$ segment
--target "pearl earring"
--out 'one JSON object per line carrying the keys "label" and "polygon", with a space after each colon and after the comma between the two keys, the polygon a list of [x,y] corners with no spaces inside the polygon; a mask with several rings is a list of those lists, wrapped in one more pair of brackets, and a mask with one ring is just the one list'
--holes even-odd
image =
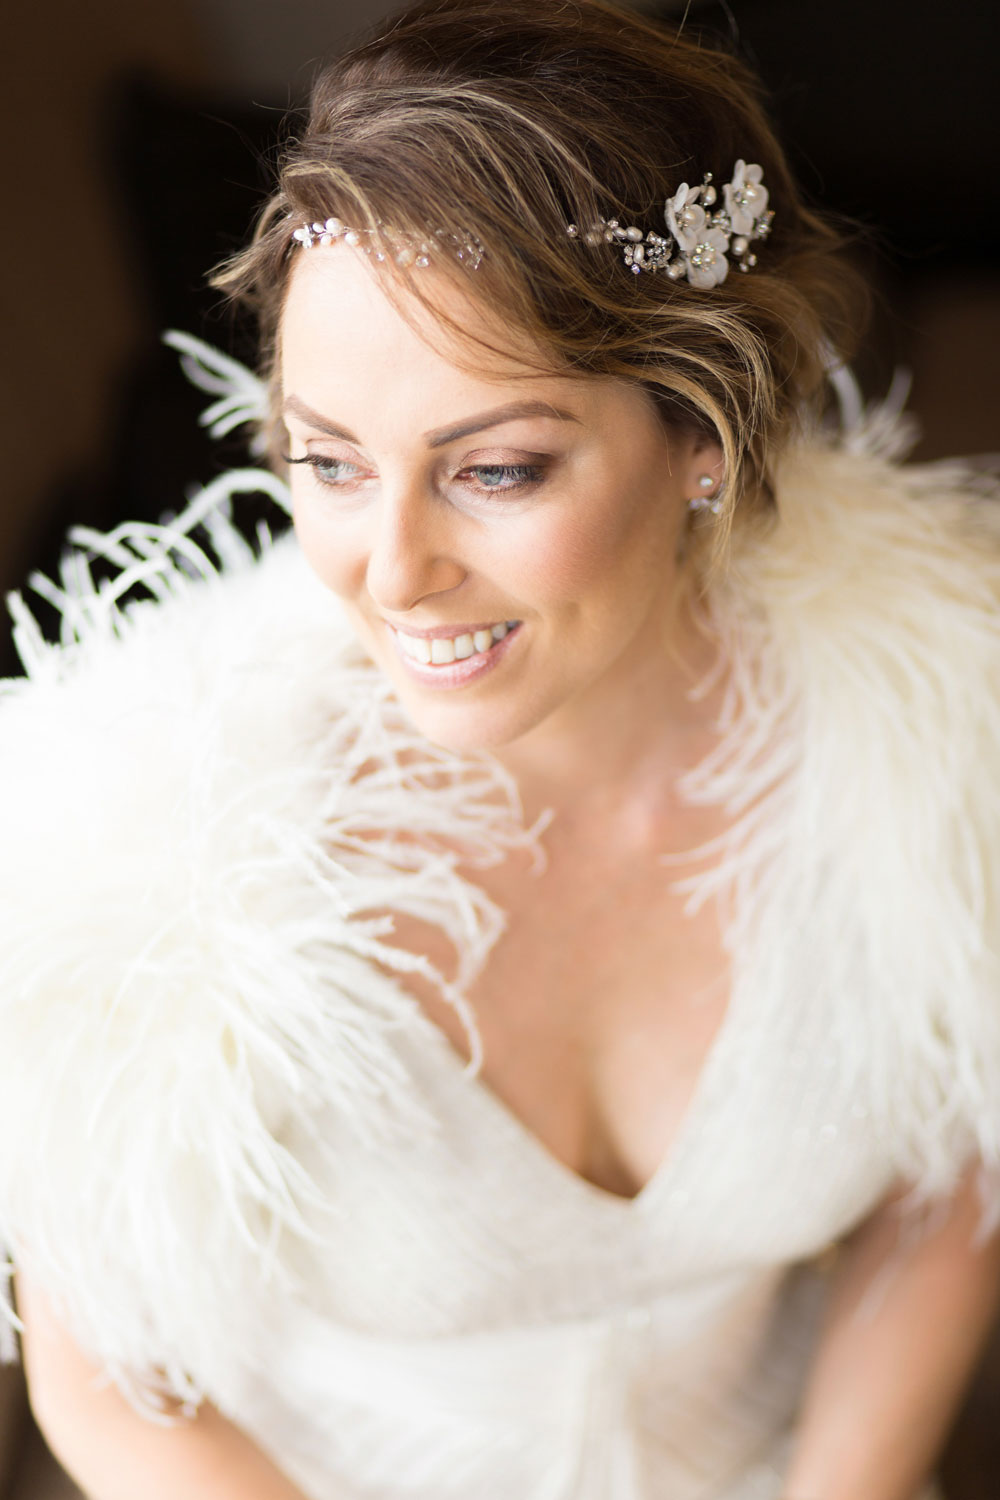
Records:
{"label": "pearl earring", "polygon": [[[694,512],[707,510],[714,514],[718,514],[721,509],[721,502],[717,495],[711,495],[704,493],[690,499],[688,503],[688,509]],[[699,488],[704,492],[713,490],[716,483],[712,475],[706,473],[699,476],[698,481]]]}

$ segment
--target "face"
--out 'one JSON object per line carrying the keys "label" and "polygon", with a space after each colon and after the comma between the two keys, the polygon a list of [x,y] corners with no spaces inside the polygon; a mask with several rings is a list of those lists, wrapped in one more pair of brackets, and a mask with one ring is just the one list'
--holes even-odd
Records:
{"label": "face", "polygon": [[[694,439],[670,436],[646,393],[624,382],[536,375],[517,346],[468,372],[468,349],[447,344],[439,326],[428,340],[391,304],[365,254],[341,243],[300,252],[291,275],[281,327],[281,375],[290,453],[294,522],[302,550],[317,575],[340,597],[365,648],[388,677],[418,728],[431,740],[458,750],[499,749],[532,734],[581,733],[633,697],[651,663],[663,663],[678,576],[675,559],[686,506],[710,460]],[[440,306],[499,342],[488,313],[427,267]]]}

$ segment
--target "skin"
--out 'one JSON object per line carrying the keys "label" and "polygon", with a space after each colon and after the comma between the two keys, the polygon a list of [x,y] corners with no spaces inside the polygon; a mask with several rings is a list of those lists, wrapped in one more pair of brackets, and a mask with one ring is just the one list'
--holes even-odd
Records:
{"label": "skin", "polygon": [[[299,461],[291,470],[295,525],[305,556],[321,579],[343,599],[358,634],[426,737],[457,750],[489,749],[507,761],[528,793],[568,803],[587,782],[627,779],[642,763],[659,763],[692,714],[685,690],[708,662],[706,643],[676,604],[679,576],[676,558],[689,498],[699,493],[698,476],[722,474],[719,448],[665,428],[645,391],[621,381],[539,376],[530,369],[531,352],[493,326],[487,313],[430,268],[422,272],[447,311],[512,349],[468,371],[468,353],[425,324],[416,328],[388,301],[365,254],[337,243],[301,254],[290,277],[281,331],[282,373],[290,456],[325,462],[321,470]],[[418,682],[399,659],[390,631],[516,620],[522,625],[498,669],[454,692]],[[510,402],[544,401],[571,417],[535,416],[512,420],[432,449],[423,436]],[[300,414],[303,407],[352,434],[354,441],[329,436]]]}

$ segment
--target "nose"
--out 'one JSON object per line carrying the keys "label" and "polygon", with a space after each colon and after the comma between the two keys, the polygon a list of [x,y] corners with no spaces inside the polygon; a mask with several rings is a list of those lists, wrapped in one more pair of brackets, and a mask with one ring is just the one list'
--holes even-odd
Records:
{"label": "nose", "polygon": [[455,527],[446,502],[415,487],[391,489],[385,486],[374,512],[366,575],[367,590],[375,605],[387,614],[401,614],[411,610],[423,600],[457,587],[465,578],[466,570],[456,553]]}

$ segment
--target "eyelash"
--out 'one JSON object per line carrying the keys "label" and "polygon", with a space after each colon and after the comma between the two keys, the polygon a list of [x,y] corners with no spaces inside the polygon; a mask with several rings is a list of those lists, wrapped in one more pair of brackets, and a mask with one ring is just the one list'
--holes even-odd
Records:
{"label": "eyelash", "polygon": [[[480,495],[508,495],[542,482],[545,476],[544,466],[527,464],[510,465],[498,464],[473,465],[459,473],[495,473],[504,477],[519,476],[516,483],[499,486],[480,485],[475,487]],[[314,477],[319,484],[329,488],[343,487],[338,481],[322,477],[321,471],[339,465],[354,468],[347,460],[333,459],[311,454],[300,458],[293,458],[289,455],[281,455],[288,464],[305,464],[313,470]]]}

